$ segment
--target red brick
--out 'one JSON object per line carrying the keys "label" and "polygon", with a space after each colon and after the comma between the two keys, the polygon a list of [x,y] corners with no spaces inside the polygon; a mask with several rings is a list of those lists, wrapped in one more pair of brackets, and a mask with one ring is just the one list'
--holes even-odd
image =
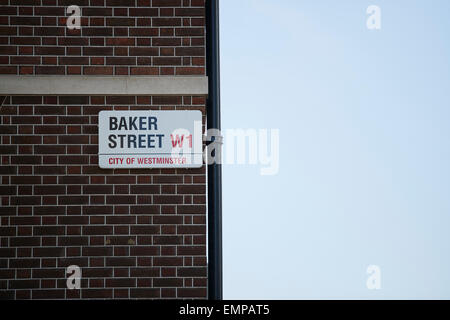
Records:
{"label": "red brick", "polygon": [[[101,110],[156,109],[172,110],[177,107],[194,106],[205,113],[206,96],[144,96],[140,97],[118,96],[46,96],[15,96],[7,98],[1,111],[2,115],[0,154],[5,155],[0,171],[2,182],[0,189],[2,196],[0,232],[3,236],[0,253],[0,287],[5,277],[19,277],[12,285],[13,298],[53,299],[172,298],[206,298],[206,169],[105,170],[98,167],[98,114]],[[10,0],[14,8],[0,7],[0,23],[21,23],[20,27],[0,26],[0,73],[8,74],[111,75],[122,76],[137,75],[205,75],[205,55],[204,0],[124,0],[58,0]],[[83,30],[67,31],[65,27],[66,15],[63,8],[72,4],[81,5]],[[65,291],[66,267],[75,263],[83,268],[82,290]]]}
{"label": "red brick", "polygon": [[180,7],[181,5],[181,0],[153,0],[152,5],[155,7]]}
{"label": "red brick", "polygon": [[169,27],[177,26],[181,26],[181,24],[182,20],[178,18],[153,18],[152,23],[153,21],[153,26],[159,26],[157,27],[166,26],[171,26]]}
{"label": "red brick", "polygon": [[111,67],[84,67],[84,74],[87,75],[112,75],[113,73],[113,68]]}
{"label": "red brick", "polygon": [[159,298],[160,296],[160,289],[154,288],[136,288],[130,290],[130,298],[147,298],[145,299],[152,298]]}
{"label": "red brick", "polygon": [[138,68],[131,68],[131,75],[157,75],[159,71],[158,68],[150,67],[140,67]]}
{"label": "red brick", "polygon": [[35,74],[39,74],[56,75],[61,75],[65,74],[65,69],[64,67],[54,66],[36,66],[35,69]]}
{"label": "red brick", "polygon": [[112,298],[113,296],[113,289],[82,289],[82,293],[81,297],[84,299],[101,299]]}
{"label": "red brick", "polygon": [[177,294],[179,298],[200,298],[205,297],[206,293],[206,288],[177,288]]}

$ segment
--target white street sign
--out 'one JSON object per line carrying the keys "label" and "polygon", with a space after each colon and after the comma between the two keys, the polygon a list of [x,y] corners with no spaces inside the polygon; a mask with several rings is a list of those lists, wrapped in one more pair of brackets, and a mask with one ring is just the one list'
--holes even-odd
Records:
{"label": "white street sign", "polygon": [[202,145],[202,114],[199,110],[191,111],[100,111],[99,116],[99,166],[104,169],[121,168],[201,168],[203,162]]}

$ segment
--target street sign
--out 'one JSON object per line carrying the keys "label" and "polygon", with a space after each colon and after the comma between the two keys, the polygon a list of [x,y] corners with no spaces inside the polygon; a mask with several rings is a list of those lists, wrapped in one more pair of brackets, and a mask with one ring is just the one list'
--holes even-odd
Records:
{"label": "street sign", "polygon": [[199,110],[191,111],[100,111],[99,116],[99,166],[104,169],[119,168],[138,168],[142,169],[161,168],[199,168],[203,165],[202,140],[202,114]]}

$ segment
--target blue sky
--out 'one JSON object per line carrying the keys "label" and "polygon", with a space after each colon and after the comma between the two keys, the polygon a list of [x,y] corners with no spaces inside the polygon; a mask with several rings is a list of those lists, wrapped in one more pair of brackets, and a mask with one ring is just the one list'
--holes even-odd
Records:
{"label": "blue sky", "polygon": [[[373,299],[450,298],[450,19],[450,1],[400,0],[395,1],[331,0],[223,0],[221,6],[222,128],[280,129],[280,172],[274,176],[260,176],[258,166],[224,165],[224,298],[229,299]],[[366,267],[377,264],[381,269],[381,290],[367,290]],[[381,30],[368,30],[366,9],[370,4],[381,7]]]}

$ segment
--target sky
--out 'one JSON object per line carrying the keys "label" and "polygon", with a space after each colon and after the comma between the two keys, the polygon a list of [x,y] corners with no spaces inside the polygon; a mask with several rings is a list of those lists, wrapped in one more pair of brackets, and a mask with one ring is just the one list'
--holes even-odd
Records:
{"label": "sky", "polygon": [[[221,74],[222,128],[280,129],[279,174],[262,176],[258,165],[223,165],[223,202],[224,299],[450,299],[450,0],[340,0],[222,0],[220,4],[221,34]],[[369,30],[365,24],[369,16],[365,11],[371,4],[381,8],[381,30]],[[372,265],[379,266],[379,289],[369,289],[367,268]]]}

